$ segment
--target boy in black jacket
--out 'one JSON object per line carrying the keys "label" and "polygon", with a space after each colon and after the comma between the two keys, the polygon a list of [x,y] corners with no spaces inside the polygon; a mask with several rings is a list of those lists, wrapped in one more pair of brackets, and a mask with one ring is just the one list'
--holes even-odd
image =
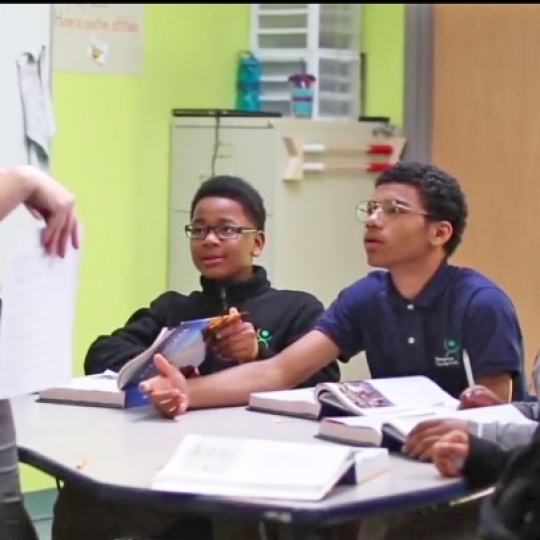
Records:
{"label": "boy in black jacket", "polygon": [[[242,322],[225,332],[225,336],[214,344],[200,368],[200,373],[204,375],[244,362],[268,358],[285,348],[311,329],[324,309],[322,304],[312,295],[305,292],[273,289],[263,267],[253,265],[253,258],[261,255],[265,242],[264,233],[266,214],[262,198],[251,185],[236,177],[220,176],[210,179],[201,185],[192,202],[191,209],[192,223],[186,226],[186,234],[190,239],[192,260],[201,274],[201,290],[186,295],[173,291],[164,293],[146,307],[134,312],[124,327],[107,336],[100,337],[91,345],[85,360],[85,374],[101,373],[107,369],[117,371],[127,362],[152,344],[163,327],[174,327],[182,321],[222,314],[234,308],[247,313]],[[339,380],[339,368],[335,362],[301,385],[312,386],[320,382]]]}
{"label": "boy in black jacket", "polygon": [[[259,256],[264,248],[266,213],[261,195],[248,183],[238,177],[218,176],[204,182],[197,191],[191,205],[191,223],[184,228],[190,241],[192,259],[201,276],[201,290],[186,295],[173,291],[166,292],[153,301],[150,305],[135,312],[123,327],[106,336],[99,337],[90,347],[85,360],[85,373],[90,374],[111,370],[117,371],[127,362],[150,346],[164,327],[174,327],[183,321],[222,314],[234,309],[246,314],[241,320],[224,329],[209,345],[207,355],[199,370],[202,376],[242,363],[270,358],[311,330],[324,308],[320,301],[310,294],[298,291],[273,289],[263,267],[253,265],[253,258]],[[179,515],[158,513],[129,505],[105,503],[71,485],[64,485],[56,502],[52,536],[53,540],[112,540],[118,537],[158,535],[159,539],[180,538],[184,540],[207,539],[213,537],[209,521],[188,516],[176,526]],[[336,361],[303,382],[301,386],[313,386],[318,383],[338,381],[341,375]]]}
{"label": "boy in black jacket", "polygon": [[484,488],[496,485],[493,493],[485,499],[481,508],[479,524],[479,537],[485,540],[537,540],[540,536],[540,427],[537,428],[529,443],[510,450],[504,450],[497,444],[470,434],[462,430],[456,430],[449,433],[436,443],[433,450],[433,461],[442,475],[451,477],[463,475],[470,488]]}

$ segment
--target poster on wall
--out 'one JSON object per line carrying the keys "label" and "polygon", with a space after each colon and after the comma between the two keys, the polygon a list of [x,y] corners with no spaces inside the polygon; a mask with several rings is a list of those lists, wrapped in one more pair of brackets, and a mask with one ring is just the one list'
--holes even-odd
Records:
{"label": "poster on wall", "polygon": [[53,67],[54,71],[81,72],[134,75],[140,75],[142,68],[143,44],[143,4],[53,4],[54,13],[53,22],[53,45],[52,49]]}

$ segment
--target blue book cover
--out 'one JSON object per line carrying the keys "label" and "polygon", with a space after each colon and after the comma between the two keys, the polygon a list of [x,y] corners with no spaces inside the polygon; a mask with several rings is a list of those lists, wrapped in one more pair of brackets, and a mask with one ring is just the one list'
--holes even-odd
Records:
{"label": "blue book cover", "polygon": [[207,346],[205,338],[208,334],[229,323],[240,318],[241,314],[227,315],[181,322],[176,328],[163,330],[156,339],[152,346],[123,366],[118,373],[118,387],[122,390],[138,387],[139,383],[158,374],[152,361],[155,354],[162,354],[172,364],[180,370],[188,368],[198,368],[205,358]]}

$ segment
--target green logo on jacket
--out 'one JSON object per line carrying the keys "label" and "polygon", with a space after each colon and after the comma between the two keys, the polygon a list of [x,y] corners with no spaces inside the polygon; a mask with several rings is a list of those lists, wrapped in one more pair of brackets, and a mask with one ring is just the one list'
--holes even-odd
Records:
{"label": "green logo on jacket", "polygon": [[268,330],[264,329],[258,329],[257,332],[257,339],[258,343],[259,343],[267,347],[268,347],[272,338],[271,334]]}

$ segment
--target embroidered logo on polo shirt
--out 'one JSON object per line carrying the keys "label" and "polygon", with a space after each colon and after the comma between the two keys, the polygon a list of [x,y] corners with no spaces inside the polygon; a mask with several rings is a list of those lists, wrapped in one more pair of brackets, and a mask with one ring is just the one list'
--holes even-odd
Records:
{"label": "embroidered logo on polo shirt", "polygon": [[438,367],[451,367],[459,365],[460,345],[456,340],[452,339],[445,339],[443,343],[444,355],[435,357],[435,365]]}
{"label": "embroidered logo on polo shirt", "polygon": [[271,334],[268,330],[264,329],[258,329],[257,332],[257,341],[267,347],[268,347],[272,338]]}

